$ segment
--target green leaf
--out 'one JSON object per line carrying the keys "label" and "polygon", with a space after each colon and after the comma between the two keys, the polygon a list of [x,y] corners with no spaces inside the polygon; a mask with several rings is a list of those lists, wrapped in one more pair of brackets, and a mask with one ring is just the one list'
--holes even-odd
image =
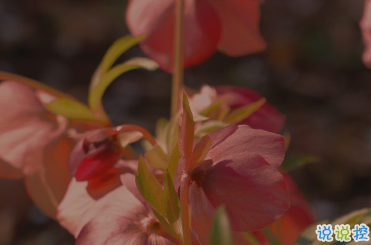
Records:
{"label": "green leaf", "polygon": [[337,219],[332,222],[333,227],[334,229],[335,225],[345,224],[349,224],[351,228],[357,223],[358,225],[358,223],[362,217],[368,213],[370,209],[366,208],[363,209],[357,210],[356,210]]}
{"label": "green leaf", "polygon": [[172,155],[171,155],[168,167],[168,171],[174,183],[174,181],[175,177],[178,166],[179,165],[180,157],[179,147],[177,143],[172,152]]}
{"label": "green leaf", "polygon": [[218,129],[224,127],[228,125],[229,124],[219,120],[211,120],[202,124],[196,128],[195,133],[195,137],[198,138],[199,138],[205,135],[205,134],[210,132],[216,129]]}
{"label": "green leaf", "polygon": [[223,102],[225,102],[225,100],[219,100],[217,101],[216,101],[213,103],[206,109],[200,114],[207,117],[208,116],[209,116],[210,113],[216,109],[218,109]]}
{"label": "green leaf", "polygon": [[228,124],[238,123],[248,117],[256,111],[263,105],[265,104],[266,100],[265,98],[261,98],[259,101],[252,103],[234,110],[230,113],[228,115],[225,119],[225,122],[230,123]]}
{"label": "green leaf", "polygon": [[146,201],[159,213],[166,216],[164,208],[164,192],[161,186],[155,177],[148,168],[144,159],[141,155],[138,164],[138,172],[136,178],[136,183],[139,191]]}
{"label": "green leaf", "polygon": [[154,167],[156,168],[163,169],[163,170],[167,169],[169,161],[169,158],[164,152],[158,145],[155,145],[152,149],[145,153],[145,157],[149,164]]}
{"label": "green leaf", "polygon": [[[355,224],[359,224],[363,223],[370,226],[371,222],[371,209],[367,208],[363,208],[365,209],[356,210],[339,218],[338,218],[331,222],[327,220],[314,224],[305,229],[301,235],[295,245],[305,245],[328,244],[340,244],[340,242],[337,242],[334,238],[333,242],[327,243],[324,242],[322,243],[317,240],[317,234],[315,233],[318,224],[332,224],[333,230],[335,227],[335,225],[345,224],[349,224],[351,229],[353,228]],[[348,243],[342,241],[341,244],[353,244],[352,241]]]}
{"label": "green leaf", "polygon": [[226,211],[224,206],[219,206],[217,210],[216,211],[213,221],[211,233],[210,245],[232,245],[233,243],[232,236],[232,232],[229,219]]}
{"label": "green leaf", "polygon": [[273,232],[269,226],[268,226],[262,230],[264,231],[264,232],[271,245],[281,245],[278,241],[276,237]]}
{"label": "green leaf", "polygon": [[181,238],[181,236],[179,236],[172,226],[173,225],[170,225],[166,218],[165,218],[154,209],[152,209],[154,214],[158,220],[165,228],[168,232],[169,232],[175,237],[179,240],[183,240]]}
{"label": "green leaf", "polygon": [[107,51],[104,56],[101,62],[93,76],[90,86],[90,90],[93,90],[98,83],[99,83],[101,75],[110,69],[119,56],[129,49],[130,48],[145,38],[145,36],[135,37],[130,36],[132,35],[127,35],[115,41]]}
{"label": "green leaf", "polygon": [[170,121],[168,128],[167,135],[167,139],[166,143],[167,147],[167,153],[171,155],[172,151],[174,148],[178,143],[178,138],[179,124],[181,113],[181,111],[179,111]]}
{"label": "green leaf", "polygon": [[[316,241],[318,241],[316,232],[315,232],[317,228],[317,224],[315,224],[312,224],[312,225],[306,228],[299,238],[295,244],[298,245],[309,245]],[[328,221],[324,221],[320,223],[317,223],[319,224],[328,224]]]}
{"label": "green leaf", "polygon": [[244,232],[242,233],[245,239],[252,245],[261,245],[261,243],[249,232]]}
{"label": "green leaf", "polygon": [[165,187],[164,194],[165,211],[166,213],[167,219],[175,231],[180,235],[182,234],[182,228],[180,216],[180,202],[176,191],[173,185],[173,182],[169,173],[166,169],[164,172],[164,183]]}
{"label": "green leaf", "polygon": [[305,165],[306,164],[320,161],[320,158],[318,157],[307,155],[294,155],[296,156],[292,156],[286,157],[281,166],[281,170],[286,171],[290,171],[296,169]]}
{"label": "green leaf", "polygon": [[115,79],[122,74],[130,70],[135,69],[142,68],[150,70],[158,69],[158,65],[155,62],[145,58],[134,58],[121,64],[115,66],[111,69],[106,72],[102,72],[101,77],[95,86],[91,90],[89,94],[89,103],[90,107],[94,110],[98,109],[101,105],[101,100],[104,93],[106,89],[112,82]]}
{"label": "green leaf", "polygon": [[184,148],[180,150],[182,150],[184,155],[185,155],[188,159],[191,154],[193,149],[194,133],[194,124],[193,115],[190,109],[189,102],[187,97],[185,93],[183,93],[183,110],[181,124],[179,130],[179,134],[178,138],[180,139],[179,142],[182,142]]}
{"label": "green leaf", "polygon": [[60,114],[70,119],[80,120],[83,121],[95,121],[94,116],[91,110],[85,105],[73,99],[71,99],[67,97],[60,97],[62,98],[58,98],[50,103],[44,105],[45,108],[51,112],[56,114]]}

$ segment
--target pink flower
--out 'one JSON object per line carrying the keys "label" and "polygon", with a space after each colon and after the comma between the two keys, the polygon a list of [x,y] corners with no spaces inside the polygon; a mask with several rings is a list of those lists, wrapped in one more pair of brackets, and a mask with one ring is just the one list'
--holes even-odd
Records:
{"label": "pink flower", "polygon": [[32,88],[15,81],[5,81],[0,83],[0,159],[10,165],[16,171],[20,171],[24,175],[30,175],[40,170],[42,166],[45,147],[49,144],[58,139],[64,132],[67,126],[68,120],[64,117],[60,115],[55,115],[48,112],[43,106],[42,102],[38,99],[36,90]]}
{"label": "pink flower", "polygon": [[[196,65],[206,60],[217,50],[231,56],[239,56],[263,50],[266,46],[265,42],[259,33],[260,5],[261,0],[190,0],[186,0],[184,14],[184,45],[183,62],[185,67]],[[173,50],[174,28],[174,12],[175,0],[165,0],[161,1],[145,0],[130,0],[126,18],[130,30],[133,36],[149,35],[147,39],[141,42],[141,47],[146,54],[160,64],[161,68],[169,72],[173,70]]]}
{"label": "pink flower", "polygon": [[47,93],[44,91],[35,89],[31,87],[15,81],[2,81],[0,87],[0,177],[7,178],[20,178],[25,177],[25,182],[27,190],[31,198],[45,213],[52,217],[56,216],[56,207],[62,198],[69,182],[70,178],[67,166],[67,157],[70,150],[72,148],[73,142],[64,135],[68,121],[64,116],[50,113],[43,107],[43,102],[39,96],[40,93]]}
{"label": "pink flower", "polygon": [[133,174],[125,174],[121,176],[121,181],[128,184],[128,186],[124,185],[117,188],[98,200],[94,200],[86,191],[86,183],[73,180],[70,185],[65,197],[59,208],[58,219],[62,225],[66,227],[69,231],[77,237],[76,244],[82,245],[87,244],[91,245],[112,244],[125,244],[152,245],[156,244],[171,245],[176,244],[158,234],[168,235],[165,230],[154,216],[150,207],[137,192],[135,185],[135,178]]}
{"label": "pink flower", "polygon": [[[211,87],[206,85],[201,88],[199,93],[192,94],[189,100],[190,106],[193,113],[201,113],[216,101],[221,100],[225,101],[223,104],[224,107],[230,107],[232,111],[258,101],[263,98],[257,92],[243,87],[227,86],[221,86]],[[238,125],[245,124],[255,129],[260,129],[276,133],[280,133],[287,118],[277,110],[274,106],[267,102],[265,102],[261,107],[245,119],[239,122]]]}
{"label": "pink flower", "polygon": [[194,122],[185,98],[183,105],[183,113],[179,131],[178,141],[181,157],[175,180],[175,189],[179,189],[181,180],[186,174],[189,178],[189,201],[194,227],[209,227],[214,210],[223,203],[230,218],[232,229],[236,231],[250,231],[259,230],[278,219],[289,207],[289,198],[283,176],[277,169],[283,161],[285,153],[285,144],[282,136],[262,130],[255,130],[246,125],[230,125],[213,131],[203,136],[194,147],[193,131]]}

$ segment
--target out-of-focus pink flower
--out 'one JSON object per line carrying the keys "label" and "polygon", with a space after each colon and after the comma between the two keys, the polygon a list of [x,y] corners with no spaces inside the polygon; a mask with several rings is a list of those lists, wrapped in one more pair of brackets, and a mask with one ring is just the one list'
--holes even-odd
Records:
{"label": "out-of-focus pink flower", "polygon": [[[72,137],[79,139],[69,156],[69,170],[71,175],[75,177],[77,181],[88,181],[89,183],[87,189],[93,198],[99,199],[108,192],[121,185],[119,177],[123,170],[114,168],[114,166],[118,161],[127,151],[122,144],[126,145],[145,137],[154,143],[154,140],[146,130],[140,127],[133,125],[124,125],[110,128],[101,128],[89,131]],[[124,136],[120,137],[120,134],[125,134]],[[133,130],[140,130],[138,131],[131,131]]]}
{"label": "out-of-focus pink flower", "polygon": [[[289,197],[283,177],[277,169],[284,159],[285,149],[283,137],[279,135],[261,130],[255,130],[246,125],[231,125],[211,132],[202,137],[194,147],[186,144],[191,141],[186,133],[186,127],[192,128],[188,123],[184,111],[179,131],[178,141],[181,157],[175,181],[175,189],[179,188],[181,176],[186,172],[190,177],[189,196],[192,218],[198,227],[210,227],[210,222],[215,209],[221,204],[225,205],[228,214],[234,231],[250,231],[262,229],[282,216],[283,212],[289,208]],[[202,162],[195,164],[192,160],[192,154],[198,156],[206,154]],[[210,149],[203,148],[210,139],[211,141]],[[189,149],[194,151],[200,154],[190,153]]]}
{"label": "out-of-focus pink flower", "polygon": [[360,26],[362,31],[363,41],[365,46],[362,59],[364,63],[367,68],[371,68],[371,1],[369,0],[365,0],[364,3],[364,9],[363,16],[360,22]]}
{"label": "out-of-focus pink flower", "polygon": [[[0,159],[8,164],[16,170],[20,171],[24,175],[30,175],[40,170],[42,166],[45,148],[47,145],[56,140],[63,134],[67,126],[68,121],[64,116],[51,114],[45,109],[36,94],[36,90],[21,83],[13,81],[5,81],[0,83]],[[2,176],[0,171],[0,177],[10,177],[8,176]]]}
{"label": "out-of-focus pink flower", "polygon": [[[204,61],[208,58],[217,50],[231,56],[239,56],[260,51],[266,48],[266,44],[259,31],[260,7],[260,0],[190,0],[186,0],[184,12],[183,59],[183,63],[185,67],[193,66]],[[165,0],[160,2],[151,0],[130,0],[126,17],[129,28],[133,36],[147,35],[149,37],[140,43],[141,47],[146,54],[160,64],[160,67],[165,70],[171,72],[173,68],[174,28],[174,16],[175,0]]]}
{"label": "out-of-focus pink flower", "polygon": [[[86,191],[86,183],[72,180],[65,197],[59,208],[58,219],[61,224],[77,237],[76,244],[87,244],[92,245],[97,244],[136,244],[145,245],[160,244],[169,245],[176,244],[158,234],[166,232],[153,214],[150,207],[137,192],[135,185],[135,178],[134,174],[127,174],[121,175],[121,181],[128,184],[128,186],[124,185],[117,188],[98,200],[94,200]],[[122,160],[121,165],[126,165]]]}

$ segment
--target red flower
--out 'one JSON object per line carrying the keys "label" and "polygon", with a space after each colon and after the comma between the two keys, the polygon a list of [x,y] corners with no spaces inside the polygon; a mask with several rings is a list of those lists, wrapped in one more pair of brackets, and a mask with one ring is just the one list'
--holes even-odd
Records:
{"label": "red flower", "polygon": [[124,125],[110,128],[101,128],[85,132],[72,137],[79,139],[69,156],[69,170],[71,175],[75,177],[77,181],[88,181],[89,183],[87,189],[93,198],[99,199],[108,192],[121,185],[119,177],[124,171],[113,167],[126,152],[126,158],[133,158],[136,156],[131,156],[125,146],[142,138],[143,137],[148,138],[150,142],[154,143],[152,136],[144,129],[138,126],[132,125]]}
{"label": "red flower", "polygon": [[[259,32],[260,6],[260,0],[186,0],[184,14],[184,45],[183,62],[185,67],[193,66],[204,61],[208,58],[217,50],[225,53],[231,56],[239,56],[263,50],[266,45]],[[161,1],[145,0],[130,0],[126,18],[131,33],[135,36],[148,35],[147,39],[140,43],[141,47],[146,54],[160,64],[160,67],[165,70],[171,72],[173,68],[173,50],[174,28],[174,8],[176,0],[165,0]]]}

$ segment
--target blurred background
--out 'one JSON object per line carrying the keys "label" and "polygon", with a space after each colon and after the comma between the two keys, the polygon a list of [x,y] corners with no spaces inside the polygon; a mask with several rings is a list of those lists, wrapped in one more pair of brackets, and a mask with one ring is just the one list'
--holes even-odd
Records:
{"label": "blurred background", "polygon": [[[262,6],[261,30],[268,43],[268,48],[264,53],[237,58],[231,58],[218,53],[205,63],[185,71],[185,85],[197,89],[204,84],[216,85],[229,84],[248,87],[258,91],[287,116],[287,126],[292,138],[289,154],[305,153],[322,157],[320,162],[307,165],[290,173],[311,204],[318,220],[336,217],[356,209],[370,206],[371,200],[371,70],[367,70],[361,61],[363,47],[361,34],[358,24],[362,14],[363,0],[338,0],[334,1],[318,0],[267,0]],[[70,94],[86,103],[89,82],[92,75],[108,47],[118,38],[129,33],[125,21],[126,0],[52,0],[0,0],[0,70],[19,74],[39,81]],[[129,72],[119,77],[108,89],[104,96],[104,106],[114,124],[132,123],[142,126],[153,132],[156,119],[169,116],[170,104],[171,76],[163,71],[150,72],[139,70]],[[0,245],[74,245],[74,238],[57,223],[45,216],[32,203],[28,197],[22,181],[0,180]],[[144,55],[138,47],[134,47],[122,56],[120,60]]]}

